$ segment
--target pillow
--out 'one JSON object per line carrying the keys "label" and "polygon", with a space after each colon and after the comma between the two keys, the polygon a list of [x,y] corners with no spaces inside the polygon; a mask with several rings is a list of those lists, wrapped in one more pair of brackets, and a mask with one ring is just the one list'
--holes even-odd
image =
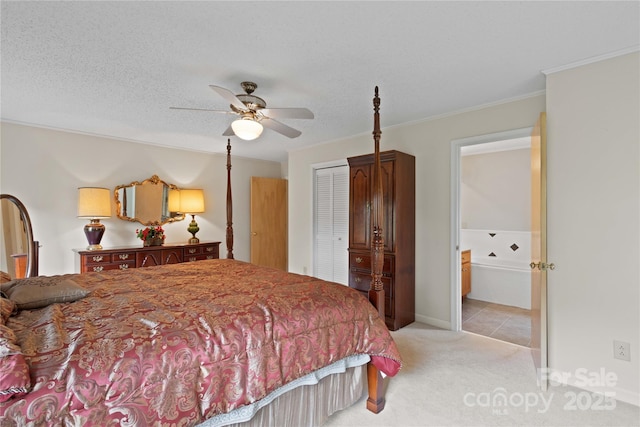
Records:
{"label": "pillow", "polygon": [[11,329],[4,325],[0,325],[0,402],[4,402],[14,396],[20,396],[27,393],[31,386],[29,371],[29,367],[21,351],[20,347],[15,343],[16,339],[15,335]]}
{"label": "pillow", "polygon": [[0,271],[0,283],[3,283],[8,282],[12,280],[11,276],[7,273],[3,271]]}
{"label": "pillow", "polygon": [[9,317],[15,312],[17,308],[15,302],[9,299],[0,296],[0,325],[4,325]]}
{"label": "pillow", "polygon": [[34,309],[43,307],[55,303],[73,302],[87,296],[90,292],[69,279],[63,278],[59,276],[39,276],[31,278],[15,280],[5,284],[1,287],[8,297],[17,304],[18,309]]}

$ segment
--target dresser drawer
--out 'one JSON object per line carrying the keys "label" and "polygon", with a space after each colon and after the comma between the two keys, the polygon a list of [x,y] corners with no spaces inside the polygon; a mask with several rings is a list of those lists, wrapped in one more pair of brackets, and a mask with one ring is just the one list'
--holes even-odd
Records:
{"label": "dresser drawer", "polygon": [[[372,267],[372,257],[370,252],[366,253],[355,252],[351,252],[349,255],[350,259],[349,264],[352,269],[364,270],[370,272]],[[393,270],[394,258],[391,256],[384,256],[383,266],[382,271],[383,274],[392,274]]]}
{"label": "dresser drawer", "polygon": [[124,270],[130,268],[136,268],[135,260],[131,258],[131,260],[118,263],[117,262],[109,263],[103,263],[87,264],[86,271],[93,272],[97,272],[111,270],[118,270],[116,269]]}
{"label": "dresser drawer", "polygon": [[198,255],[185,255],[183,262],[190,262],[203,260],[218,259],[218,256],[213,254],[202,254]]}
{"label": "dresser drawer", "polygon": [[203,248],[200,246],[185,246],[184,248],[184,252],[185,258],[192,256],[199,255],[202,253]]}
{"label": "dresser drawer", "polygon": [[[372,278],[370,273],[366,273],[354,271],[351,271],[349,275],[349,286],[358,290],[367,292],[369,290]],[[382,275],[381,279],[386,297],[392,298],[392,291],[393,287],[392,284],[393,280],[392,277]]]}
{"label": "dresser drawer", "polygon": [[129,262],[133,262],[135,265],[135,253],[133,252],[117,252],[119,253],[115,253],[111,254],[113,263]]}
{"label": "dresser drawer", "polygon": [[112,254],[92,254],[88,255],[83,255],[82,257],[83,263],[87,265],[102,264],[107,264],[111,263],[112,258]]}
{"label": "dresser drawer", "polygon": [[[385,319],[389,319],[394,317],[394,306],[391,301],[392,301],[390,297],[385,293]],[[367,300],[369,299],[367,291],[359,291]]]}
{"label": "dresser drawer", "polygon": [[190,260],[190,258],[195,256],[198,257],[197,260],[208,259],[214,259],[210,257],[218,258],[219,253],[218,245],[199,245],[197,246],[184,246],[184,254],[185,260]]}

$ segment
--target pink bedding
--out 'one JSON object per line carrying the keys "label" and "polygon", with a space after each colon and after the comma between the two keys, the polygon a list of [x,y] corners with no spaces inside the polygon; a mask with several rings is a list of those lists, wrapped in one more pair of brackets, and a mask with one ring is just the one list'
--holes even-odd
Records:
{"label": "pink bedding", "polygon": [[401,358],[385,325],[371,305],[354,289],[313,278],[260,267],[234,260],[211,260],[165,266],[61,276],[91,291],[90,295],[76,302],[50,305],[42,309],[20,311],[5,322],[12,331],[29,367],[32,389],[27,395],[13,397],[0,405],[0,422],[13,421],[18,425],[169,425],[188,426],[258,400],[285,383],[352,354],[371,354],[373,363],[388,375],[394,375],[400,367]]}

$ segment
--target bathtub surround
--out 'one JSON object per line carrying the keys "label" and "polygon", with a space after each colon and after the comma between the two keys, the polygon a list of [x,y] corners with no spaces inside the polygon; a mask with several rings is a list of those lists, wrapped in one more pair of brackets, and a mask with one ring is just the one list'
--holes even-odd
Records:
{"label": "bathtub surround", "polygon": [[471,291],[467,297],[472,299],[527,309],[531,309],[531,278],[529,265],[531,249],[531,233],[522,231],[488,230],[480,230],[462,229],[460,237],[461,247],[465,249],[471,249],[472,281]]}

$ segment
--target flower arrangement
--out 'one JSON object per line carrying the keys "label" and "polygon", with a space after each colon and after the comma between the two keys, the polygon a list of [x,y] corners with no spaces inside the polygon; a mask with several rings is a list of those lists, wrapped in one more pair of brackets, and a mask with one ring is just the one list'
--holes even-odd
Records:
{"label": "flower arrangement", "polygon": [[163,228],[160,225],[155,227],[147,227],[143,229],[136,229],[136,237],[140,238],[146,245],[151,244],[151,242],[158,242],[154,244],[162,244],[166,236],[165,236]]}

